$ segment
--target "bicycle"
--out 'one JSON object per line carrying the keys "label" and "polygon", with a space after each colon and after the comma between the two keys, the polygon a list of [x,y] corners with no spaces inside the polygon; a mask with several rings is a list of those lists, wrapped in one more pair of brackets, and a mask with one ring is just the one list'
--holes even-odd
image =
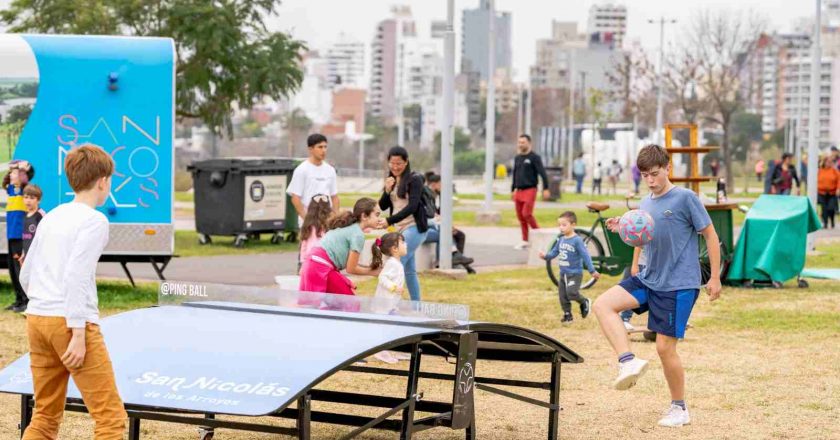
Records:
{"label": "bicycle", "polygon": [[[600,213],[610,208],[608,203],[588,202],[586,206],[589,212],[597,214],[597,218],[590,229],[575,228],[575,233],[583,239],[592,260],[594,268],[600,273],[614,276],[621,274],[629,277],[629,269],[632,263],[633,253],[634,248],[623,242],[618,233],[610,231],[606,225],[607,218],[603,217]],[[711,265],[707,247],[702,235],[698,235],[699,245],[699,260],[701,271],[701,282],[704,286],[711,277]],[[731,258],[724,241],[720,239],[721,280],[725,279]],[[559,267],[552,265],[552,261],[546,261],[546,269],[552,282],[557,286],[559,277]],[[586,273],[580,289],[587,289],[593,286],[597,281]],[[606,247],[595,234],[599,225],[606,240]],[[630,206],[630,196],[624,200],[628,210],[637,209]],[[549,249],[553,248],[560,236],[551,242]]]}
{"label": "bicycle", "polygon": [[[633,248],[622,241],[618,233],[610,232],[606,225],[606,218],[600,214],[611,207],[607,203],[593,202],[588,202],[586,206],[589,212],[597,214],[597,218],[590,229],[575,228],[575,233],[581,237],[590,255],[595,269],[603,275],[619,275],[632,265]],[[546,269],[549,277],[556,286],[558,283],[560,269],[549,260],[546,264]],[[580,289],[587,289],[593,286],[597,281],[586,273]],[[607,238],[605,246],[595,234],[597,227],[601,228],[603,236]],[[560,236],[551,242],[549,249],[553,248]],[[628,210],[632,209],[629,205],[629,196],[626,201]]]}

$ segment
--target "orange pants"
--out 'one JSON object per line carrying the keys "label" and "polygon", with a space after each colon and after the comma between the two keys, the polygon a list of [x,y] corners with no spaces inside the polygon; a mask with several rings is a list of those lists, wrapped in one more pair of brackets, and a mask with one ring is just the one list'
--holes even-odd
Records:
{"label": "orange pants", "polygon": [[117,389],[110,358],[98,325],[86,324],[86,353],[83,365],[78,369],[68,370],[61,360],[69,344],[72,334],[63,317],[48,317],[28,315],[27,320],[27,330],[30,348],[31,367],[33,376],[35,408],[31,423],[24,434],[23,440],[57,439],[66,401],[68,381],[71,375],[82,396],[84,402],[95,423],[94,436],[95,440],[123,440],[127,415]]}

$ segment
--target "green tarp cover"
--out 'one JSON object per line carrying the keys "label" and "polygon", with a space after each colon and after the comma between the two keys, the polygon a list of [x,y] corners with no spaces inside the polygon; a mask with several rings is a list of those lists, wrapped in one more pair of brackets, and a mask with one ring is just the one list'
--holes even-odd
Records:
{"label": "green tarp cover", "polygon": [[807,234],[821,228],[821,223],[813,206],[807,197],[776,195],[761,195],[748,212],[736,246],[728,276],[728,280],[786,281],[798,275],[804,269]]}

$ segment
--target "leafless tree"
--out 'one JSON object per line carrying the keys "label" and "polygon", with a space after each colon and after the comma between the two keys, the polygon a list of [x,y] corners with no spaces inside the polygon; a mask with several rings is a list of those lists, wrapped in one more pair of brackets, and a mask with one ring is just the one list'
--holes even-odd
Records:
{"label": "leafless tree", "polygon": [[749,55],[754,53],[760,37],[767,26],[766,19],[751,11],[717,10],[713,11],[706,9],[695,14],[688,33],[688,47],[697,63],[699,71],[699,92],[709,103],[709,109],[704,118],[720,126],[723,132],[721,152],[724,159],[727,182],[732,182],[732,158],[730,152],[730,125],[732,117],[744,105],[744,98],[739,92],[742,75],[752,60]]}
{"label": "leafless tree", "polygon": [[655,80],[655,69],[644,51],[639,48],[621,52],[612,59],[612,69],[606,73],[610,87],[608,97],[612,100],[621,102],[621,118],[625,121],[631,121],[642,105],[641,101],[649,95]]}
{"label": "leafless tree", "polygon": [[666,93],[669,101],[673,102],[682,114],[682,119],[689,123],[695,123],[703,110],[709,110],[703,106],[709,103],[701,98],[698,88],[702,78],[699,59],[689,50],[683,47],[674,51],[671,55],[665,58],[663,73],[663,80]]}

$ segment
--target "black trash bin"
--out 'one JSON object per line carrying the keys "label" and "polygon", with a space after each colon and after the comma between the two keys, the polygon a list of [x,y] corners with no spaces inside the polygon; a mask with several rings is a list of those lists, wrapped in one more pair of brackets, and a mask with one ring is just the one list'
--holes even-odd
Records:
{"label": "black trash bin", "polygon": [[294,159],[278,158],[225,158],[207,160],[194,163],[187,168],[193,178],[196,229],[202,244],[210,243],[212,235],[235,236],[234,246],[242,247],[249,238],[259,239],[260,234],[272,234],[271,243],[278,243],[288,231],[293,239],[298,228],[297,216],[285,191],[297,163]]}
{"label": "black trash bin", "polygon": [[563,172],[564,168],[561,166],[550,166],[545,168],[549,182],[550,201],[555,201],[560,199],[562,194],[562,190]]}

